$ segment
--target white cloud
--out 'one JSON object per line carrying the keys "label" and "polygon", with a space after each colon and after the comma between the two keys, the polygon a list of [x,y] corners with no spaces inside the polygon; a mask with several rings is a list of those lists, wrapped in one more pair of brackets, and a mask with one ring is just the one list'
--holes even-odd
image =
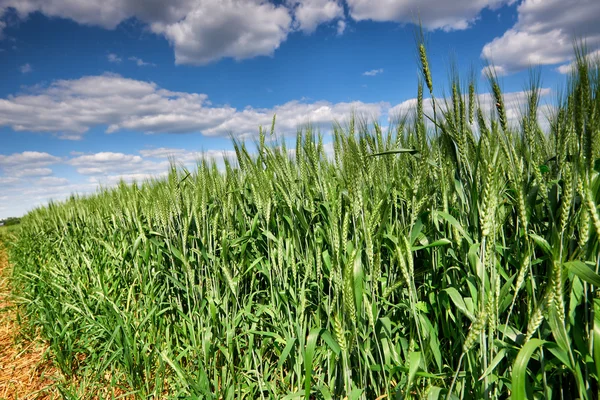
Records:
{"label": "white cloud", "polygon": [[47,177],[52,174],[52,170],[46,166],[61,163],[62,159],[46,153],[38,152],[27,151],[20,153],[16,153],[9,155],[0,155],[0,183],[1,187],[14,186],[28,182],[32,182],[31,178]]}
{"label": "white cloud", "polygon": [[36,184],[43,186],[54,186],[67,185],[69,184],[69,180],[65,178],[49,176],[46,176],[41,178],[37,180]]}
{"label": "white cloud", "polygon": [[69,160],[68,163],[76,168],[78,173],[84,175],[102,175],[121,174],[140,173],[159,173],[165,171],[169,165],[168,162],[153,162],[145,160],[140,156],[129,154],[110,152],[100,152],[92,154],[78,156]]}
{"label": "white cloud", "polygon": [[23,74],[29,73],[32,72],[33,69],[32,66],[28,63],[25,64],[19,67],[20,72]]}
{"label": "white cloud", "polygon": [[[26,152],[0,156],[0,172],[5,172],[0,177],[0,185],[2,189],[4,211],[0,210],[0,218],[8,216],[18,216],[37,206],[45,204],[51,199],[62,200],[74,193],[84,194],[92,192],[100,185],[106,187],[115,185],[122,179],[127,182],[140,181],[154,177],[161,177],[167,175],[169,168],[169,161],[161,157],[170,150],[164,148],[150,150],[146,153],[148,157],[142,155],[106,152],[87,154],[74,153],[69,157],[64,159],[46,153]],[[27,166],[49,165],[58,163],[74,167],[77,173],[67,177],[51,176],[52,171],[48,168],[34,167],[29,169]],[[180,149],[174,149],[192,165],[196,162],[190,158],[191,152]]]}
{"label": "white cloud", "polygon": [[184,149],[174,148],[168,148],[160,147],[162,148],[149,149],[145,149],[138,152],[144,157],[155,158],[169,158],[175,156],[179,156],[183,154],[187,154],[189,151]]}
{"label": "white cloud", "polygon": [[164,159],[174,160],[177,164],[182,164],[187,167],[191,167],[199,161],[203,159],[221,161],[225,158],[235,158],[236,154],[234,150],[223,150],[213,149],[202,151],[193,151],[177,148],[168,148],[160,147],[162,148],[150,149],[145,149],[138,152],[145,158],[166,160]]}
{"label": "white cloud", "polygon": [[258,126],[270,126],[274,113],[277,117],[276,128],[277,132],[290,133],[295,132],[297,128],[308,123],[317,128],[326,129],[330,128],[333,122],[345,120],[354,113],[371,118],[378,118],[387,107],[387,103],[364,103],[359,101],[344,103],[332,103],[325,101],[319,101],[312,103],[305,103],[297,101],[291,101],[282,105],[277,106],[271,109],[257,109],[250,107],[237,112],[228,119],[216,127],[204,130],[206,135],[226,135],[230,133],[239,134],[256,132]]}
{"label": "white cloud", "polygon": [[56,134],[57,137],[62,140],[78,141],[82,139],[82,135],[77,133],[73,133],[61,132]]}
{"label": "white cloud", "polygon": [[27,169],[16,170],[13,174],[17,177],[38,177],[47,176],[52,174],[52,169],[48,168],[25,168]]}
{"label": "white cloud", "polygon": [[148,23],[159,21],[170,23],[180,20],[202,0],[173,0],[169,1],[157,0],[107,0],[103,1],[89,0],[0,0],[0,12],[13,7],[22,19],[35,12],[40,12],[50,17],[58,17],[70,19],[80,24],[100,26],[107,29],[114,29],[122,22],[130,18],[135,17],[144,22]]}
{"label": "white cloud", "polygon": [[[0,218],[20,215],[36,206],[44,204],[50,199],[62,200],[73,193],[91,193],[100,185],[107,187],[115,185],[122,179],[126,182],[141,181],[154,177],[161,177],[167,175],[171,160],[190,169],[202,158],[213,160],[221,167],[224,157],[235,158],[235,151],[212,149],[206,151],[161,147],[141,149],[137,155],[113,152],[101,152],[88,154],[73,152],[65,158],[39,152],[26,152],[0,156],[0,185],[3,191],[5,209],[0,211]],[[416,105],[416,99],[409,99],[393,107],[386,103],[367,104],[358,102],[333,104],[324,101],[313,103],[292,102],[267,110],[249,108],[234,112],[232,121],[214,127],[216,133],[225,132],[231,129],[236,132],[255,131],[258,124],[269,127],[273,112],[277,112],[278,132],[289,130],[295,131],[295,127],[309,121],[316,127],[329,127],[332,120],[336,119],[342,122],[355,111],[359,115],[373,118],[388,115],[391,122],[398,113],[412,113]],[[524,92],[511,92],[503,94],[509,123],[517,125],[528,95]],[[77,173],[69,178],[50,176],[51,170],[47,166],[61,164],[74,168]],[[130,82],[121,82],[123,86],[143,96],[163,90],[152,86],[148,87]],[[486,115],[493,111],[495,102],[489,93],[478,95],[478,100]],[[98,84],[98,92],[107,94],[119,84]],[[425,99],[424,104],[425,113],[431,116],[432,108],[430,99]],[[546,98],[551,94],[550,89],[540,89],[540,98]],[[541,105],[540,117],[549,110],[549,106]],[[332,154],[332,147],[329,142],[325,147],[328,155]]]}
{"label": "white cloud", "polygon": [[0,168],[17,168],[15,167],[28,168],[41,167],[59,163],[62,159],[44,152],[26,151],[21,153],[15,153],[11,155],[0,155]]}
{"label": "white cloud", "polygon": [[346,22],[343,20],[339,20],[337,24],[337,34],[338,36],[342,35],[345,31],[346,27]]}
{"label": "white cloud", "polygon": [[596,0],[523,0],[518,7],[518,21],[514,26],[503,34],[484,46],[481,54],[483,58],[491,59],[497,66],[502,67],[508,74],[534,65],[550,65],[568,62],[573,57],[573,45],[575,40],[584,39],[592,51],[600,45],[600,2]]}
{"label": "white cloud", "polygon": [[129,56],[129,60],[133,61],[139,66],[156,66],[156,64],[150,62],[146,62],[142,59],[134,56],[130,57]]}
{"label": "white cloud", "polygon": [[493,10],[507,4],[512,4],[516,0],[456,0],[452,1],[442,0],[347,0],[350,16],[355,20],[391,21],[403,23],[413,23],[420,20],[426,29],[460,30],[467,29],[478,17],[480,12],[487,8]]}
{"label": "white cloud", "polygon": [[[298,26],[299,29],[307,33],[313,33],[319,25],[330,21],[344,17],[344,10],[342,5],[336,0],[288,0],[287,3],[294,11],[295,22]],[[338,23],[338,33],[339,31],[339,25]]]}
{"label": "white cloud", "polygon": [[[503,96],[508,122],[516,127],[519,123],[525,106],[527,102],[528,92],[523,91],[513,92],[504,93]],[[409,115],[416,110],[417,103],[417,99],[413,98],[405,101],[391,108],[388,113],[390,122],[400,116]],[[477,96],[478,104],[484,114],[488,116],[495,110],[496,103],[492,94],[488,93],[482,93]],[[424,114],[433,118],[433,106],[430,98],[424,99],[423,108]],[[548,106],[542,104],[539,110],[540,123],[544,123],[545,114],[548,110]],[[541,88],[538,94],[540,98],[547,98],[551,93],[550,88]],[[439,112],[446,109],[443,100],[438,99],[436,103]]]}
{"label": "white cloud", "polygon": [[159,148],[139,150],[141,156],[145,158],[166,160],[167,159],[171,160],[188,165],[194,164],[197,160],[201,159],[201,155],[199,152],[176,148],[168,148],[163,147]]}
{"label": "white cloud", "polygon": [[287,37],[290,28],[291,18],[287,8],[256,0],[204,0],[196,3],[194,9],[186,15],[184,19],[175,23],[167,24],[160,22],[153,23],[151,27],[154,32],[163,34],[173,45],[175,49],[175,60],[177,64],[186,64],[203,65],[222,58],[228,57],[240,60],[261,55],[271,55]]}
{"label": "white cloud", "polygon": [[[600,64],[600,50],[596,50],[586,55],[586,61],[591,64],[598,63]],[[567,74],[572,72],[574,67],[576,66],[576,62],[574,61],[572,62],[567,64],[561,65],[556,70],[562,74]]]}
{"label": "white cloud", "polygon": [[[218,122],[227,117],[228,113],[221,111],[220,115],[214,116],[210,109],[204,107],[206,95],[181,93],[172,92],[160,89],[153,83],[123,78],[117,75],[88,76],[75,80],[59,80],[44,88],[34,88],[28,93],[0,99],[0,125],[9,126],[18,131],[57,132],[81,135],[91,127],[111,124],[111,132],[123,128],[128,128],[156,132],[169,129],[168,121],[170,116],[186,115],[188,120],[193,120],[196,112],[196,124],[189,123],[183,128],[182,123],[173,125],[175,132],[201,128],[203,119],[207,124]],[[159,119],[150,123],[147,118]]]}
{"label": "white cloud", "polygon": [[[225,58],[240,60],[258,56],[272,55],[294,29],[299,29],[307,33],[314,32],[319,25],[337,20],[336,30],[338,35],[343,33],[346,27],[344,4],[342,0],[283,0],[276,2],[264,0],[104,0],[0,0],[0,17],[11,6],[22,19],[35,12],[39,12],[51,17],[68,18],[81,24],[101,26],[106,29],[114,29],[123,21],[134,18],[147,26],[150,31],[163,36],[173,45],[176,64],[202,65]],[[449,30],[466,29],[476,20],[484,9],[496,9],[517,0],[345,0],[349,17],[355,20],[392,21],[402,23],[413,23],[420,20],[425,28]],[[593,0],[569,0],[573,2],[590,3]],[[5,23],[0,21],[0,36]],[[526,0],[525,2],[540,2],[540,0]],[[120,58],[115,55],[115,62]]]}
{"label": "white cloud", "polygon": [[491,65],[489,65],[482,68],[481,73],[482,77],[486,77],[489,75],[498,77],[507,75],[508,74],[505,67],[501,66]]}
{"label": "white cloud", "polygon": [[[36,182],[36,184],[14,186],[10,186],[4,190],[7,199],[4,203],[5,207],[0,213],[0,218],[15,216],[20,216],[36,207],[47,204],[49,200],[63,200],[75,193],[84,194],[93,192],[97,186],[89,183],[66,183],[60,177],[46,182]],[[2,179],[0,176],[0,184]]]}
{"label": "white cloud", "polygon": [[384,72],[384,70],[382,69],[375,69],[367,71],[362,74],[364,76],[375,76]]}
{"label": "white cloud", "polygon": [[0,99],[0,126],[10,126],[16,131],[50,132],[77,138],[93,127],[106,126],[109,134],[125,129],[151,133],[202,133],[206,135],[219,135],[256,133],[259,125],[269,126],[273,115],[277,113],[277,128],[279,132],[291,133],[306,122],[330,126],[334,120],[346,118],[352,111],[379,116],[384,108],[382,104],[356,102],[335,104],[324,101],[312,103],[293,101],[267,109],[246,108],[241,110],[228,106],[212,106],[205,94],[174,92],[159,87],[153,83],[124,78],[118,75],[107,75],[85,77],[74,80],[59,80],[46,87],[34,87],[29,92]]}
{"label": "white cloud", "polygon": [[122,58],[117,55],[113,53],[109,53],[107,56],[108,61],[112,63],[118,63],[122,62]]}
{"label": "white cloud", "polygon": [[0,185],[3,187],[11,185],[18,182],[18,179],[14,177],[8,177],[0,176]]}
{"label": "white cloud", "polygon": [[81,24],[94,25],[98,25],[109,29],[113,29],[124,19],[128,17],[126,10],[120,5],[118,0],[101,1],[71,0],[0,0],[0,9],[14,8],[20,17],[23,18],[32,13],[38,11],[48,16],[55,17],[69,18]]}
{"label": "white cloud", "polygon": [[174,0],[170,1],[156,0],[107,0],[103,1],[89,0],[0,0],[0,17],[8,7],[13,7],[21,18],[38,11],[50,17],[59,17],[71,19],[81,24],[100,26],[107,29],[114,29],[122,22],[133,17],[148,25],[151,31],[165,36],[174,46],[176,62],[180,64],[205,64],[226,57],[234,58],[238,60],[261,55],[270,55],[286,39],[291,27],[292,18],[288,8],[275,5],[263,0]]}
{"label": "white cloud", "polygon": [[122,181],[129,184],[135,182],[140,183],[148,180],[160,178],[164,177],[168,174],[167,170],[162,172],[153,174],[149,173],[140,173],[122,174],[112,175],[97,177],[91,177],[88,181],[92,184],[96,186],[109,187],[114,186],[118,184]]}

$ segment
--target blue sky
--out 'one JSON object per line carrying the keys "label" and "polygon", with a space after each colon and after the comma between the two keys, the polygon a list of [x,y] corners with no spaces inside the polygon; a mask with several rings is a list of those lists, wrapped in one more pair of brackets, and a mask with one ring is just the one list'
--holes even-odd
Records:
{"label": "blue sky", "polygon": [[[90,193],[99,185],[112,185],[120,179],[132,180],[165,173],[169,155],[191,167],[201,151],[217,160],[231,150],[228,134],[251,138],[261,125],[269,125],[273,114],[277,114],[277,133],[291,136],[300,125],[310,122],[326,132],[335,120],[342,122],[354,111],[387,124],[391,115],[409,110],[416,94],[417,74],[414,21],[420,18],[425,31],[438,96],[446,86],[450,62],[454,60],[465,78],[472,68],[480,79],[485,58],[493,60],[512,112],[516,117],[529,65],[541,66],[545,101],[550,103],[566,77],[574,39],[585,39],[591,51],[600,47],[600,3],[596,0],[303,0],[175,0],[168,2],[157,0],[0,0],[0,217],[17,216],[51,199],[61,199],[73,192]],[[485,79],[479,81],[480,101],[489,101]]]}

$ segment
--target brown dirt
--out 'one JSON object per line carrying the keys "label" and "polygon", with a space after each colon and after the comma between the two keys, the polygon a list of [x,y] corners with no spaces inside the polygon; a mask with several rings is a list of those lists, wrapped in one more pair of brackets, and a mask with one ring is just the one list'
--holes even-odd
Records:
{"label": "brown dirt", "polygon": [[10,268],[5,251],[0,243],[0,400],[27,399],[50,399],[59,398],[59,394],[55,386],[60,376],[58,371],[44,355],[48,346],[37,340],[28,340],[20,332],[15,304],[11,301],[9,284]]}

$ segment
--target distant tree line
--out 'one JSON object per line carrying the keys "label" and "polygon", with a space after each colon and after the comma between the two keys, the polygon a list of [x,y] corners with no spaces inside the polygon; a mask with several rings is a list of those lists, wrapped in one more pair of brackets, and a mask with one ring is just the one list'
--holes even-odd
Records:
{"label": "distant tree line", "polygon": [[0,226],[5,226],[18,225],[20,222],[20,218],[10,217],[3,220],[0,220]]}

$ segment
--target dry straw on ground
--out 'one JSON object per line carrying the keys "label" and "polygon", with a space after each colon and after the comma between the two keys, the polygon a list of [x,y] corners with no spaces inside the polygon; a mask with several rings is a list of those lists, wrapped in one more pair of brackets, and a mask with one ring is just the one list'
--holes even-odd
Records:
{"label": "dry straw on ground", "polygon": [[54,386],[58,373],[50,361],[44,357],[47,346],[35,340],[31,341],[20,336],[15,305],[11,302],[8,278],[10,274],[10,269],[5,252],[0,247],[0,400],[19,399],[47,399],[58,398],[58,394]]}

